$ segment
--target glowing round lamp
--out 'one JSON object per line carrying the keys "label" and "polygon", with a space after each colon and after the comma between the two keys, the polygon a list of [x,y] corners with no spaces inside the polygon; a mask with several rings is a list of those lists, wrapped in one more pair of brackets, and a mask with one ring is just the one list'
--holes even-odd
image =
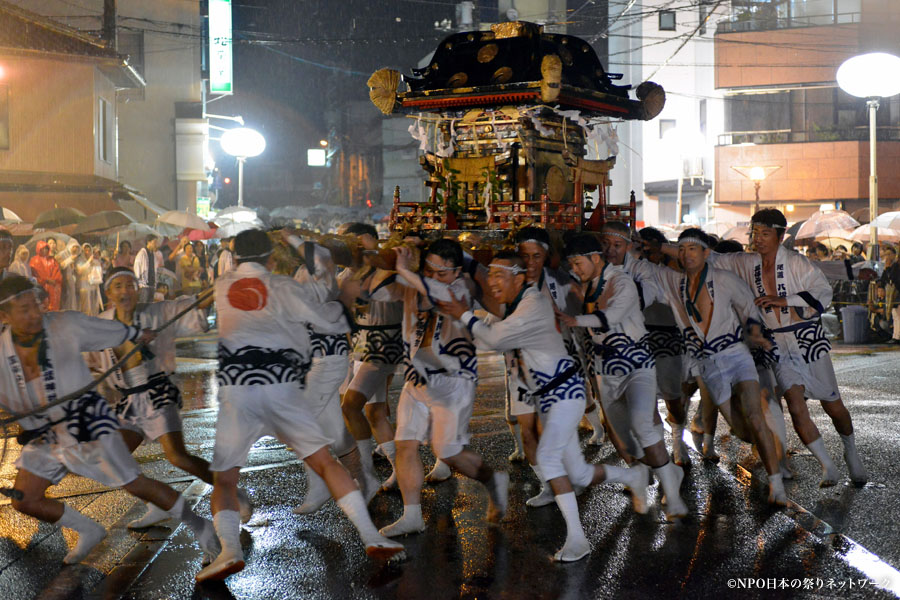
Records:
{"label": "glowing round lamp", "polygon": [[258,156],[265,150],[266,144],[265,139],[258,131],[248,128],[234,128],[223,133],[220,142],[222,149],[228,154],[237,157],[245,158]]}
{"label": "glowing round lamp", "polygon": [[863,98],[889,97],[900,93],[900,57],[885,53],[869,53],[849,58],[839,68],[836,75],[837,82],[841,89],[853,96]]}

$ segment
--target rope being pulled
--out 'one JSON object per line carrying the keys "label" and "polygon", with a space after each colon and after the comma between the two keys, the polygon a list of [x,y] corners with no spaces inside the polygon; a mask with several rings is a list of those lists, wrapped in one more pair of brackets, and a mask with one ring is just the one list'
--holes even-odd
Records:
{"label": "rope being pulled", "polygon": [[[48,404],[24,413],[12,413],[12,416],[0,419],[0,426],[3,430],[4,435],[3,450],[0,456],[0,464],[5,459],[9,435],[5,435],[7,426],[22,419],[32,416],[75,399],[78,399],[94,389],[126,363],[128,359],[148,344],[142,342],[135,345],[108,369],[91,382],[72,392],[63,396]],[[197,295],[196,300],[153,331],[157,334],[174,324],[181,318],[207,300],[214,292],[214,287]],[[5,488],[0,488],[0,493],[15,500],[22,500],[22,494],[17,490]]]}

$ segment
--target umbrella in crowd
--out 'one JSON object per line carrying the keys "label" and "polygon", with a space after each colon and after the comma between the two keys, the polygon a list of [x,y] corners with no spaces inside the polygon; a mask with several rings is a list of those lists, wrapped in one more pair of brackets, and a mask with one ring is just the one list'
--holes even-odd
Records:
{"label": "umbrella in crowd", "polygon": [[233,237],[244,231],[252,229],[260,229],[266,226],[260,221],[248,222],[239,223],[231,222],[221,226],[216,231],[216,237],[221,238],[228,238]]}
{"label": "umbrella in crowd", "polygon": [[3,221],[16,222],[22,222],[22,220],[16,213],[9,209],[5,207],[0,207],[0,217]]}
{"label": "umbrella in crowd", "polygon": [[815,213],[798,228],[796,235],[796,239],[816,238],[820,234],[827,231],[840,230],[851,230],[859,226],[859,222],[854,219],[847,212],[838,210],[823,212],[820,211]]}
{"label": "umbrella in crowd", "polygon": [[743,244],[748,244],[750,231],[749,226],[743,225],[735,226],[727,230],[722,236],[722,240],[732,240],[737,241]]}
{"label": "umbrella in crowd", "polygon": [[74,238],[66,234],[52,231],[43,231],[35,235],[24,244],[34,256],[36,246],[38,241],[47,239],[52,237],[57,240],[58,245],[64,246],[68,244],[68,242]]}
{"label": "umbrella in crowd", "polygon": [[7,230],[15,237],[25,237],[33,235],[34,233],[32,224],[14,220],[2,220],[0,223],[0,228]]}
{"label": "umbrella in crowd", "polygon": [[306,218],[309,212],[309,208],[298,206],[284,206],[272,210],[270,214],[272,218],[279,218],[297,220],[301,220]]}
{"label": "umbrella in crowd", "polygon": [[52,229],[59,228],[70,225],[74,225],[79,223],[86,218],[85,214],[79,210],[68,207],[57,207],[39,214],[32,225],[36,229]]}
{"label": "umbrella in crowd", "polygon": [[874,222],[875,225],[880,228],[882,227],[892,229],[900,230],[900,211],[890,211],[879,215]]}
{"label": "umbrella in crowd", "polygon": [[229,223],[246,223],[258,221],[259,217],[257,211],[251,208],[240,206],[231,206],[217,213],[212,221],[218,225],[223,225]]}
{"label": "umbrella in crowd", "polygon": [[134,219],[122,211],[100,211],[89,216],[84,219],[77,225],[73,231],[73,235],[78,236],[88,234],[92,234],[97,235],[101,232],[117,227],[121,227],[135,223]]}
{"label": "umbrella in crowd", "polygon": [[148,235],[160,235],[157,231],[148,225],[141,223],[132,222],[126,225],[113,228],[107,231],[103,232],[104,238],[107,242],[119,242],[123,241],[134,242],[139,240],[143,241]]}
{"label": "umbrella in crowd", "polygon": [[158,222],[173,225],[182,228],[198,229],[204,231],[208,231],[209,227],[205,221],[197,215],[182,211],[169,211],[157,217]]}
{"label": "umbrella in crowd", "polygon": [[212,225],[208,231],[203,231],[195,229],[191,230],[187,233],[187,236],[190,241],[199,241],[212,239],[217,237],[218,226]]}
{"label": "umbrella in crowd", "polygon": [[[881,227],[877,227],[878,242],[886,242],[895,243],[900,242],[900,230]],[[852,241],[856,241],[864,243],[869,243],[870,239],[870,224],[860,226],[853,231],[850,238]]]}

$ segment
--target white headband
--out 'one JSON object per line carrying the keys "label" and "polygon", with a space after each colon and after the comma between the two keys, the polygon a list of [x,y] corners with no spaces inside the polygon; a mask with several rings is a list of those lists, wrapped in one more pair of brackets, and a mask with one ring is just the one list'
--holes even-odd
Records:
{"label": "white headband", "polygon": [[542,247],[545,251],[549,251],[549,246],[547,243],[540,241],[536,239],[526,239],[518,243],[518,247],[525,243],[533,243],[538,245]]}
{"label": "white headband", "polygon": [[621,238],[630,244],[633,240],[628,236],[619,232],[613,231],[601,231],[602,235],[607,235]]}
{"label": "white headband", "polygon": [[425,258],[424,262],[434,269],[438,271],[452,271],[460,267],[449,267],[441,265],[436,264],[429,260]]}
{"label": "white headband", "polygon": [[124,276],[128,276],[137,281],[137,279],[133,272],[125,271],[121,271],[111,275],[106,281],[103,285],[103,290],[108,291],[109,287],[114,280],[120,277]]}
{"label": "white headband", "polygon": [[705,249],[709,248],[708,244],[700,238],[695,236],[687,236],[678,240],[678,244],[679,246],[690,243],[697,244],[701,246]]}
{"label": "white headband", "polygon": [[523,268],[517,265],[503,265],[492,262],[489,266],[489,268],[499,268],[512,273],[514,275],[526,273],[526,269]]}
{"label": "white headband", "polygon": [[269,257],[273,252],[272,248],[270,250],[264,253],[252,255],[240,255],[235,252],[235,258],[238,260],[248,260],[259,259]]}

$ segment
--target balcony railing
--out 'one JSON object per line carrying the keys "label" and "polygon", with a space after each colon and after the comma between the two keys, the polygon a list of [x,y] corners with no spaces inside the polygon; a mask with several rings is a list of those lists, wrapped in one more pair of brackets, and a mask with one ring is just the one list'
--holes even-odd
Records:
{"label": "balcony railing", "polygon": [[761,31],[782,29],[827,26],[838,24],[860,23],[861,17],[861,12],[849,12],[833,14],[785,18],[749,13],[743,13],[730,20],[718,21],[716,34],[754,31]]}
{"label": "balcony railing", "polygon": [[[849,127],[819,128],[807,131],[777,130],[749,131],[730,132],[718,135],[718,146],[724,146],[746,144],[758,144],[756,145],[814,142],[849,141],[868,141],[868,127]],[[900,126],[884,126],[877,128],[877,141],[900,141]]]}

